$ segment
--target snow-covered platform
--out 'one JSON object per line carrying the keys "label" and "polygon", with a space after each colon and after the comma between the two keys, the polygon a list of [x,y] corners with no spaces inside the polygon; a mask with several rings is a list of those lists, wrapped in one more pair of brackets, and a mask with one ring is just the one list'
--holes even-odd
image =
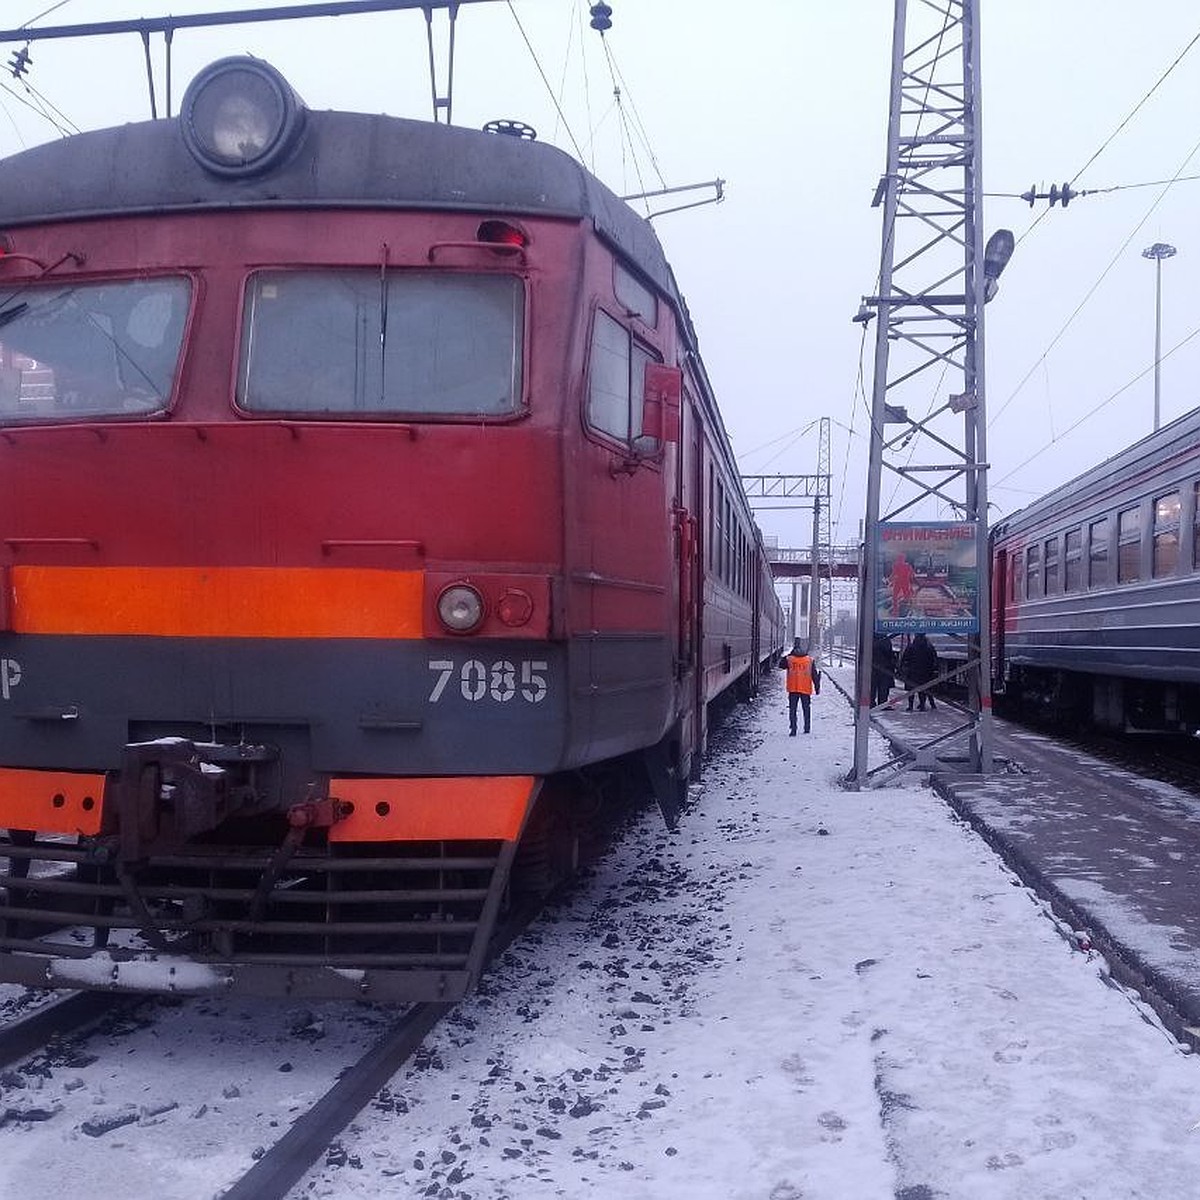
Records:
{"label": "snow-covered platform", "polygon": [[[1116,976],[1137,989],[1181,1040],[1200,1048],[1200,882],[1194,869],[1200,847],[1200,801],[1173,787],[1140,778],[1047,738],[996,720],[995,727],[996,770],[987,777],[964,771],[962,739],[949,739],[924,757],[933,787],[996,848],[1019,875],[1052,903],[1056,911],[1109,958]],[[952,710],[908,712],[903,703],[875,718],[891,744],[922,756],[918,747],[962,722]]]}

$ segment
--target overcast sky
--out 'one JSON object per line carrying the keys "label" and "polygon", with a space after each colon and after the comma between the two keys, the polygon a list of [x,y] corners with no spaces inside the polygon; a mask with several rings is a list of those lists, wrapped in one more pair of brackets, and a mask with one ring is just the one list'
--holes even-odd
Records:
{"label": "overcast sky", "polygon": [[[581,156],[618,193],[725,178],[726,202],[661,217],[655,223],[689,304],[743,472],[816,472],[818,419],[831,418],[835,541],[854,541],[863,512],[867,422],[859,385],[870,391],[874,337],[850,321],[878,272],[881,212],[870,203],[884,164],[893,8],[892,0],[756,0],[735,6],[711,0],[615,0],[607,48],[623,85],[620,111],[600,36],[587,27],[588,0],[500,0],[462,5],[457,23],[454,123],[475,127],[496,116],[525,120],[545,139]],[[988,453],[993,514],[1011,511],[1152,430],[1155,268],[1140,252],[1157,240],[1175,244],[1179,254],[1163,265],[1162,423],[1194,407],[1200,339],[1198,202],[1200,177],[1200,42],[1122,126],[1200,31],[1195,0],[1055,0],[981,0],[984,232],[1009,226],[1020,240],[997,297],[987,308]],[[360,109],[427,118],[431,107],[424,17],[418,12],[181,32],[173,50],[176,100],[197,68],[223,54],[249,52],[276,63],[312,108]],[[35,43],[29,81],[67,117],[83,129],[149,116],[141,42],[129,37]],[[66,0],[36,23],[53,24],[231,9],[235,0]],[[0,97],[0,154],[58,136],[53,126],[20,102],[30,98],[7,75]],[[1071,179],[1075,188],[1098,190],[1050,212],[1004,195]],[[786,543],[808,542],[810,514],[763,512],[759,524]],[[9,0],[4,19],[16,25],[52,7],[49,0]]]}

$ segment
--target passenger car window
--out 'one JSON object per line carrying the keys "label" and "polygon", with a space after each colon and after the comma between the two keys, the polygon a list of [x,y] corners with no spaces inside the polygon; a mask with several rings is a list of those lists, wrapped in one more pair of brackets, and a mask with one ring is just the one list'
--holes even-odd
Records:
{"label": "passenger car window", "polygon": [[1103,518],[1089,524],[1089,554],[1088,581],[1089,587],[1102,586],[1109,582],[1108,561],[1108,518]]}
{"label": "passenger car window", "polygon": [[1027,568],[1026,579],[1027,583],[1026,592],[1026,597],[1032,599],[1041,596],[1040,546],[1029,546],[1026,553]]}
{"label": "passenger car window", "polygon": [[165,278],[47,285],[43,283],[0,288],[0,422],[62,422],[165,411],[173,387],[190,300],[191,286],[186,278]]}
{"label": "passenger car window", "polygon": [[1141,508],[1129,508],[1118,513],[1118,548],[1117,581],[1121,583],[1137,581],[1141,576]]}
{"label": "passenger car window", "polygon": [[1044,544],[1044,594],[1049,595],[1056,594],[1058,590],[1059,545],[1058,538],[1047,540]]}
{"label": "passenger car window", "polygon": [[1171,575],[1175,573],[1179,560],[1179,533],[1181,506],[1181,497],[1179,491],[1155,498],[1154,506],[1153,554],[1152,573],[1154,577]]}
{"label": "passenger car window", "polygon": [[377,271],[259,271],[247,283],[237,401],[246,411],[331,416],[503,416],[516,412],[521,404],[524,292],[520,280],[512,276],[410,271],[391,271],[383,284]]}
{"label": "passenger car window", "polygon": [[1066,531],[1064,538],[1064,591],[1069,592],[1080,590],[1083,582],[1082,559],[1082,529]]}

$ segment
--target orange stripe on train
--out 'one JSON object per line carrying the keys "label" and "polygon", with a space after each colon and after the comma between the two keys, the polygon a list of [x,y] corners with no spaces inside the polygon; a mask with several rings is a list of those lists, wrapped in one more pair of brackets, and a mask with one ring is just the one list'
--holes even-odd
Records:
{"label": "orange stripe on train", "polygon": [[15,633],[42,634],[252,638],[419,638],[422,633],[423,572],[336,568],[182,567],[59,567],[14,565],[11,569],[9,628]]}
{"label": "orange stripe on train", "polygon": [[92,836],[100,831],[105,776],[101,774],[50,771],[33,769],[2,768],[0,772],[0,828]]}
{"label": "orange stripe on train", "polygon": [[538,779],[526,776],[491,776],[487,777],[355,778],[334,778],[329,783],[329,795],[351,806],[350,813],[330,827],[329,842],[495,840],[517,841],[537,791]]}

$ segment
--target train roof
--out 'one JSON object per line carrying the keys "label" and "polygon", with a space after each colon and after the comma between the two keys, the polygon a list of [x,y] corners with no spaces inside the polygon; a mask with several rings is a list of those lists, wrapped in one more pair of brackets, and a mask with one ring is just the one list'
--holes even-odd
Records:
{"label": "train roof", "polygon": [[1078,523],[1080,519],[1078,508],[1101,495],[1136,488],[1140,494],[1144,493],[1144,472],[1167,466],[1177,454],[1193,452],[1200,434],[1200,408],[1196,408],[1111,456],[1092,468],[996,523],[995,532],[1001,536],[1033,526],[1049,523],[1065,526]]}
{"label": "train roof", "polygon": [[187,149],[179,118],[148,121],[74,135],[0,159],[0,230],[29,224],[141,213],[239,208],[362,207],[408,209],[462,209],[591,220],[598,232],[666,293],[676,294],[665,256],[650,225],[570,156],[550,145],[502,134],[375,114],[307,111],[302,135],[292,154],[277,168],[249,178],[228,179],[206,171]]}

